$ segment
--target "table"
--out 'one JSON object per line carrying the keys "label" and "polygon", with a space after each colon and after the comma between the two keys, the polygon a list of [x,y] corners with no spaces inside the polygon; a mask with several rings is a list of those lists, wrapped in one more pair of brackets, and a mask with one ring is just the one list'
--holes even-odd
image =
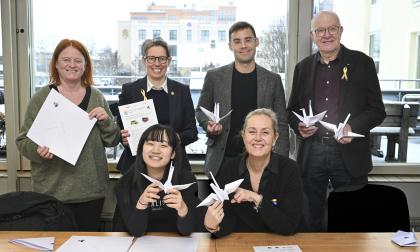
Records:
{"label": "table", "polygon": [[[238,251],[243,252],[253,252],[253,246],[284,245],[298,245],[303,252],[382,252],[415,251],[420,252],[420,247],[407,247],[401,248],[390,241],[391,237],[394,233],[301,233],[291,236],[283,236],[274,234],[260,233],[235,233],[223,238],[217,239],[211,239],[209,233],[195,233],[191,235],[199,239],[199,252],[234,252]],[[12,251],[16,252],[31,251],[35,251],[7,242],[11,239],[18,238],[42,237],[53,236],[56,238],[55,243],[55,250],[73,235],[117,236],[128,236],[128,233],[118,232],[41,232],[36,231],[32,232],[28,231],[0,231],[0,251],[5,252]],[[150,235],[161,235],[176,236],[176,234],[166,233],[147,233]],[[416,233],[418,238],[420,233]]]}

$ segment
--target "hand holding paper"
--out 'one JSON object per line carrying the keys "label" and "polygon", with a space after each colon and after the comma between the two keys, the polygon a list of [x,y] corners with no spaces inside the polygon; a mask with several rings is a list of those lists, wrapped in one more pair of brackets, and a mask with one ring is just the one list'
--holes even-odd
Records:
{"label": "hand holding paper", "polygon": [[215,103],[214,107],[214,111],[212,112],[201,106],[200,107],[200,108],[205,115],[212,121],[218,123],[225,118],[231,114],[232,110],[230,110],[227,114],[222,117],[219,116],[219,103]]}
{"label": "hand holding paper", "polygon": [[359,134],[352,132],[348,132],[345,136],[344,133],[344,128],[347,123],[348,119],[350,118],[350,114],[348,114],[348,115],[343,123],[339,123],[338,126],[337,126],[333,124],[322,121],[319,122],[324,126],[324,127],[330,131],[332,131],[335,133],[334,138],[338,140],[339,140],[344,137],[364,137],[364,135]]}
{"label": "hand holding paper", "polygon": [[306,114],[305,108],[301,108],[300,110],[302,110],[303,114],[303,116],[302,116],[297,113],[293,111],[292,112],[298,117],[300,121],[302,121],[305,125],[307,127],[314,125],[314,124],[322,119],[325,115],[327,111],[324,111],[314,116],[313,113],[311,105],[311,101],[309,99],[309,115]]}
{"label": "hand holding paper", "polygon": [[226,184],[223,190],[220,188],[212,173],[210,171],[210,174],[214,183],[209,184],[214,192],[215,193],[212,193],[203,200],[197,207],[204,206],[208,206],[212,205],[215,201],[219,201],[222,202],[225,200],[229,200],[229,199],[228,195],[236,190],[240,185],[243,181],[245,179],[240,179],[230,183]]}
{"label": "hand holding paper", "polygon": [[182,190],[186,189],[190,186],[196,182],[180,185],[172,185],[172,183],[171,182],[174,170],[174,167],[171,162],[169,173],[167,180],[163,183],[143,173],[141,173],[143,176],[151,182],[156,184],[166,193],[171,189]]}

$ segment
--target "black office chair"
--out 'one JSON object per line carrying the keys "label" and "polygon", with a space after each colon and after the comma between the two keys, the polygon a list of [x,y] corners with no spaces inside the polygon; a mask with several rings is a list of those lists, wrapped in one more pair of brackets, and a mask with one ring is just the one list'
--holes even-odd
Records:
{"label": "black office chair", "polygon": [[389,186],[374,184],[368,184],[363,188],[356,191],[344,192],[331,192],[328,198],[328,232],[395,232],[399,230],[410,231],[409,211],[405,194],[400,189]]}

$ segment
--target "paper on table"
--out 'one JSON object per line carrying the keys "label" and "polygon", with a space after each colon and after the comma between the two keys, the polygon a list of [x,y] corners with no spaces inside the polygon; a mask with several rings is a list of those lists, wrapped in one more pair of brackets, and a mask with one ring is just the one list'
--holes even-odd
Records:
{"label": "paper on table", "polygon": [[212,121],[216,123],[218,123],[225,118],[226,118],[231,114],[232,110],[230,110],[227,114],[222,117],[220,117],[219,106],[220,105],[219,103],[215,103],[213,112],[212,112],[201,106],[200,107],[200,108],[205,115]]}
{"label": "paper on table", "polygon": [[12,244],[22,245],[29,248],[39,250],[41,251],[52,252],[54,248],[54,244],[55,238],[53,237],[40,237],[38,238],[23,238],[10,240],[9,242],[14,243]]}
{"label": "paper on table", "polygon": [[135,251],[149,252],[153,251],[154,252],[159,251],[161,252],[168,251],[196,252],[198,248],[198,240],[193,237],[177,237],[155,236],[150,236],[146,235],[136,239],[136,240],[130,250],[130,251],[137,252]]}
{"label": "paper on table", "polygon": [[203,200],[197,207],[204,206],[208,206],[212,205],[215,201],[219,201],[222,202],[225,200],[229,200],[229,199],[228,195],[236,190],[240,185],[243,181],[245,179],[240,179],[230,183],[226,184],[223,190],[220,188],[211,171],[210,174],[214,182],[210,184],[210,186],[214,192],[215,193],[212,193]]}
{"label": "paper on table", "polygon": [[172,182],[171,182],[173,174],[174,168],[174,167],[171,162],[168,178],[163,185],[160,181],[153,178],[143,173],[141,173],[144,177],[150,181],[150,182],[155,183],[166,193],[167,193],[169,189],[183,190],[195,183],[195,182],[187,184],[177,185],[172,185]]}
{"label": "paper on table", "polygon": [[344,127],[347,123],[348,119],[350,118],[350,114],[348,114],[348,115],[343,123],[339,123],[339,125],[337,126],[333,124],[322,121],[319,122],[324,126],[324,127],[330,131],[332,131],[335,133],[334,136],[335,139],[339,140],[344,137],[353,137],[351,138],[358,137],[364,137],[364,135],[359,134],[352,132],[348,132],[347,135],[344,135]]}
{"label": "paper on table", "polygon": [[56,252],[90,252],[94,251],[107,252],[127,252],[132,244],[133,240],[133,237],[127,237],[105,236],[71,236],[65,243],[56,250]]}
{"label": "paper on table", "polygon": [[75,165],[83,147],[91,131],[97,120],[95,118],[89,119],[88,113],[77,106],[60,94],[54,89],[52,89],[43,104],[26,136],[39,145],[48,147],[50,152],[73,165]]}
{"label": "paper on table", "polygon": [[414,232],[407,232],[399,230],[394,234],[391,240],[400,246],[408,246],[413,247],[411,246],[417,247],[418,245],[416,237]]}
{"label": "paper on table", "polygon": [[119,107],[120,116],[124,127],[124,129],[128,130],[130,137],[128,138],[128,142],[131,150],[132,156],[136,156],[137,149],[140,138],[144,131],[149,127],[158,123],[157,115],[155,109],[154,104],[152,98],[147,100],[138,102],[120,106]]}
{"label": "paper on table", "polygon": [[314,116],[313,113],[311,105],[311,101],[309,99],[309,115],[306,114],[305,108],[299,109],[302,110],[303,116],[303,117],[295,112],[293,111],[292,111],[298,118],[298,119],[304,123],[306,127],[312,126],[313,125],[317,122],[321,120],[325,115],[327,111],[324,111]]}
{"label": "paper on table", "polygon": [[253,247],[255,252],[302,252],[298,245],[280,245],[276,246],[255,246]]}

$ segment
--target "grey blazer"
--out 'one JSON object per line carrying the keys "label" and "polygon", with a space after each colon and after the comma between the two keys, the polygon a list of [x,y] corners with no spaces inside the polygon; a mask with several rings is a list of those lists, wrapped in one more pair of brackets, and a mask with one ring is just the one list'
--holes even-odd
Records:
{"label": "grey blazer", "polygon": [[[289,153],[289,132],[284,89],[281,78],[279,75],[269,71],[257,64],[257,104],[258,108],[270,108],[278,115],[279,137],[276,144],[276,148],[278,153],[288,157]],[[207,130],[208,119],[199,107],[201,106],[213,112],[215,102],[220,103],[220,115],[224,115],[231,110],[231,98],[232,78],[234,63],[233,63],[214,69],[208,71],[205,78],[196,110],[196,117],[198,122],[203,129]],[[223,159],[230,128],[230,116],[222,121],[223,129],[222,133],[217,136],[208,134],[207,149],[205,164],[205,170],[207,174],[211,171],[215,175],[218,173]],[[238,93],[244,90],[237,90]]]}

